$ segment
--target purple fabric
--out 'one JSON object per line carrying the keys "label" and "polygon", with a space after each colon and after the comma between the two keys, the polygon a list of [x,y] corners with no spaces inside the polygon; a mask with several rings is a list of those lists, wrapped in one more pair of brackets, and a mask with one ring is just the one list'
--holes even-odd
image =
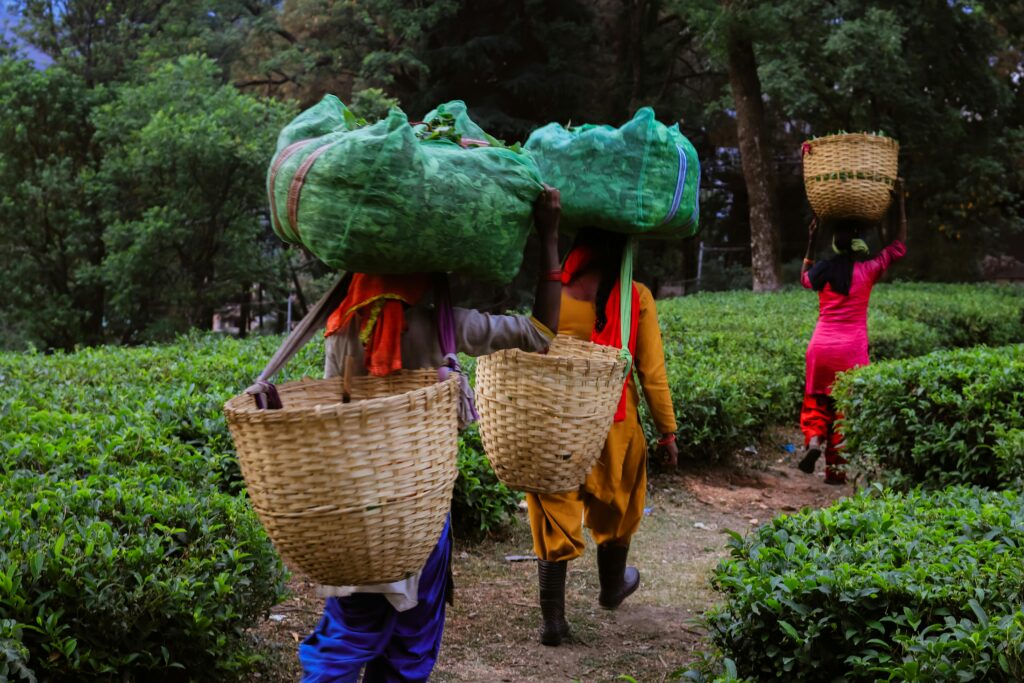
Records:
{"label": "purple fabric", "polygon": [[473,391],[467,377],[460,367],[457,356],[455,322],[447,276],[442,274],[435,277],[435,302],[437,309],[437,323],[439,343],[444,358],[443,364],[438,370],[439,381],[445,381],[452,372],[458,373],[461,399],[458,411],[459,425],[461,430],[480,419],[475,407]]}
{"label": "purple fabric", "polygon": [[253,396],[257,409],[282,409],[283,405],[278,393],[274,384],[263,380],[255,382],[257,383],[247,391]]}
{"label": "purple fabric", "polygon": [[423,683],[428,680],[435,664],[441,643],[445,618],[445,606],[450,597],[449,569],[451,554],[450,522],[446,522],[442,535],[423,568],[420,580],[417,606],[405,612],[397,612],[382,594],[358,593],[342,598],[327,599],[323,616],[315,631],[299,645],[299,656],[303,669],[303,683],[355,683],[364,667],[364,683]]}

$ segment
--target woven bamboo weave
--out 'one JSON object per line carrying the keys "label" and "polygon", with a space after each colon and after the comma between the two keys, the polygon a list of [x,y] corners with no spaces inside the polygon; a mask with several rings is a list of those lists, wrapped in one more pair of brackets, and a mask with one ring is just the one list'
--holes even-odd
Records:
{"label": "woven bamboo weave", "polygon": [[323,585],[360,585],[398,581],[421,569],[445,525],[456,475],[458,386],[455,377],[438,384],[436,371],[408,371],[385,377],[360,377],[351,379],[351,403],[342,403],[343,378],[302,380],[278,386],[283,410],[257,410],[252,397],[244,393],[229,400],[224,407],[252,504],[274,545],[288,563]]}
{"label": "woven bamboo weave", "polygon": [[618,349],[558,336],[547,354],[529,353],[514,349],[504,350],[479,359],[476,368],[476,400],[484,449],[499,480],[515,490],[543,493],[552,493],[577,489],[582,485],[601,452],[622,393],[626,364]]}
{"label": "woven bamboo weave", "polygon": [[815,139],[804,144],[803,171],[805,188],[811,208],[819,218],[826,219],[850,217],[878,221],[884,217],[891,201],[890,191],[898,174],[898,143],[891,138],[858,133],[834,135]]}

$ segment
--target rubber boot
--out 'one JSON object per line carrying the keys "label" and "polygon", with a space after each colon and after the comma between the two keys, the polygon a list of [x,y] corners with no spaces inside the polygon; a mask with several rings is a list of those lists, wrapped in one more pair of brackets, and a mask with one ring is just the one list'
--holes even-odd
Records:
{"label": "rubber boot", "polygon": [[538,560],[539,599],[543,622],[540,634],[540,642],[547,646],[558,646],[569,634],[570,629],[565,617],[565,589],[567,566],[567,561],[554,562]]}
{"label": "rubber boot", "polygon": [[606,609],[615,609],[630,595],[637,590],[639,583],[639,573],[637,569],[626,564],[629,550],[629,546],[606,544],[598,546],[598,568],[600,584],[599,604]]}
{"label": "rubber boot", "polygon": [[803,458],[798,465],[799,470],[811,475],[815,470],[815,466],[822,453],[822,441],[820,437],[816,436],[811,438],[809,442]]}

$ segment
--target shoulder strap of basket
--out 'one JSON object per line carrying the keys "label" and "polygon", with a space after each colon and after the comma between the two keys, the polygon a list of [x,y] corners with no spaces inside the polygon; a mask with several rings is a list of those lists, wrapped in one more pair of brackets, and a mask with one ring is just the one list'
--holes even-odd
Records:
{"label": "shoulder strap of basket", "polygon": [[258,407],[272,409],[282,407],[276,390],[269,380],[310,340],[317,331],[324,327],[329,316],[345,297],[352,275],[345,272],[308,312],[282,343],[260,374],[253,385],[247,388],[245,393],[253,395]]}
{"label": "shoulder strap of basket", "polygon": [[474,394],[469,382],[458,361],[454,309],[452,305],[448,278],[446,274],[436,274],[434,280],[434,290],[439,345],[443,356],[442,364],[438,369],[438,379],[443,382],[453,372],[457,374],[461,395],[458,408],[458,423],[461,430],[480,419],[475,406]]}
{"label": "shoulder strap of basket", "polygon": [[620,354],[626,361],[626,368],[625,373],[628,377],[633,367],[633,359],[629,349],[629,341],[631,325],[632,305],[633,270],[634,254],[636,242],[636,237],[631,237],[626,240],[624,249],[620,273],[620,313],[621,347]]}

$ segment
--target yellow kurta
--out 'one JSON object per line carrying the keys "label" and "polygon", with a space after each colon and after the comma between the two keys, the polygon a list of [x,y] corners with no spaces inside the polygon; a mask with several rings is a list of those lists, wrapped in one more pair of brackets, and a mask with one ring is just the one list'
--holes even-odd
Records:
{"label": "yellow kurta", "polygon": [[[585,548],[582,527],[585,522],[597,544],[627,545],[642,520],[645,500],[647,445],[638,414],[639,394],[631,373],[627,395],[626,419],[613,424],[600,458],[580,490],[556,494],[526,494],[535,552],[541,560],[558,561],[576,559]],[[647,287],[638,284],[640,308],[634,363],[652,416],[660,433],[673,433],[677,430],[664,362],[664,354],[654,299]],[[574,299],[563,291],[558,332],[589,341],[596,319],[595,304]]]}

